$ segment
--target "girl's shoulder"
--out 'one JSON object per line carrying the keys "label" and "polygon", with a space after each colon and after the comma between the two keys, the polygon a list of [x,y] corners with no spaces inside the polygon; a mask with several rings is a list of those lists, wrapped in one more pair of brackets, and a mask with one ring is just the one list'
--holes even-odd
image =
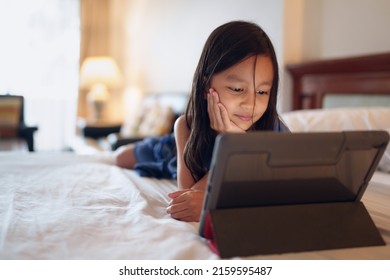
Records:
{"label": "girl's shoulder", "polygon": [[190,132],[186,122],[186,118],[185,115],[181,115],[183,116],[178,117],[174,125],[174,133],[176,144],[178,157],[183,160],[184,150],[186,145],[188,141]]}
{"label": "girl's shoulder", "polygon": [[175,137],[179,136],[183,137],[184,136],[188,136],[189,132],[189,128],[188,128],[186,120],[186,116],[184,115],[180,115],[175,122],[174,127]]}

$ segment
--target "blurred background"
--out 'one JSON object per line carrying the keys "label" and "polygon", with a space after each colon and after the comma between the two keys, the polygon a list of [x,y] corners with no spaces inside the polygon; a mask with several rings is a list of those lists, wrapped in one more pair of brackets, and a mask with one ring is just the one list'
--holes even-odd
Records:
{"label": "blurred background", "polygon": [[[150,122],[168,114],[162,108],[168,107],[176,115],[183,111],[190,91],[193,73],[206,39],[212,30],[223,23],[233,20],[246,20],[256,22],[267,32],[274,44],[280,64],[281,79],[279,111],[291,111],[289,76],[284,71],[285,64],[321,59],[389,52],[390,1],[386,0],[0,0],[0,94],[22,95],[24,99],[24,119],[28,125],[34,125],[39,128],[35,133],[35,151],[55,151],[74,150],[76,139],[80,138],[80,127],[121,127],[122,133],[132,136],[142,131],[138,121],[149,114],[154,116],[143,130],[152,131],[151,126],[162,133],[161,126]],[[147,100],[162,102],[163,106],[147,105]]]}

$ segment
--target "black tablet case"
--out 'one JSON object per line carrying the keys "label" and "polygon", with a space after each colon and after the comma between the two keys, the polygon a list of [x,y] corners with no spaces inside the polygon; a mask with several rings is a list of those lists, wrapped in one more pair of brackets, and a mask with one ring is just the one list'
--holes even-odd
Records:
{"label": "black tablet case", "polygon": [[259,254],[270,254],[379,245],[385,244],[369,214],[360,200],[384,152],[390,136],[386,131],[346,131],[340,132],[295,133],[255,132],[244,134],[222,134],[217,137],[212,159],[206,194],[202,212],[199,231],[200,235],[209,240],[210,247],[223,258],[238,256],[247,256]]}

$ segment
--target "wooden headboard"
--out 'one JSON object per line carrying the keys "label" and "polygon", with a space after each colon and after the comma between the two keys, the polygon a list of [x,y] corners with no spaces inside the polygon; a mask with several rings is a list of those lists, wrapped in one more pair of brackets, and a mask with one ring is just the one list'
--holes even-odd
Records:
{"label": "wooden headboard", "polygon": [[324,96],[330,92],[335,93],[371,95],[369,94],[384,95],[390,96],[390,53],[379,54],[328,60],[323,60],[294,64],[290,64],[286,66],[287,71],[291,74],[293,82],[292,110],[322,108]]}

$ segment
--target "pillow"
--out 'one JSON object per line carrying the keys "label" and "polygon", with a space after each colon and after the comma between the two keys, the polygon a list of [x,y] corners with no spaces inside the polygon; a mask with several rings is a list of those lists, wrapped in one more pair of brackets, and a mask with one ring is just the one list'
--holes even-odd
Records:
{"label": "pillow", "polygon": [[288,112],[281,114],[283,120],[292,132],[323,131],[361,130],[378,130],[390,128],[390,107],[371,107],[369,108],[344,108],[324,109],[302,110]]}
{"label": "pillow", "polygon": [[171,129],[174,117],[173,111],[171,107],[162,105],[156,102],[149,107],[146,114],[142,120],[138,129],[138,135],[142,137],[155,136],[159,136],[167,134]]}
{"label": "pillow", "polygon": [[[388,144],[385,152],[382,157],[380,162],[378,166],[378,169],[384,172],[390,173],[390,144]],[[390,134],[390,128],[389,128],[385,130]]]}
{"label": "pillow", "polygon": [[174,117],[174,113],[171,107],[167,105],[164,105],[154,99],[152,102],[146,102],[142,105],[142,109],[130,120],[126,121],[126,122],[121,128],[120,134],[124,137],[148,137],[161,136],[166,134],[170,132],[173,123]]}
{"label": "pillow", "polygon": [[[310,132],[331,131],[354,130],[387,130],[390,134],[390,107],[367,107],[363,108],[341,108],[323,109],[301,110],[293,111],[280,114],[282,119],[292,132]],[[389,145],[378,166],[378,169],[390,173],[390,145]]]}

